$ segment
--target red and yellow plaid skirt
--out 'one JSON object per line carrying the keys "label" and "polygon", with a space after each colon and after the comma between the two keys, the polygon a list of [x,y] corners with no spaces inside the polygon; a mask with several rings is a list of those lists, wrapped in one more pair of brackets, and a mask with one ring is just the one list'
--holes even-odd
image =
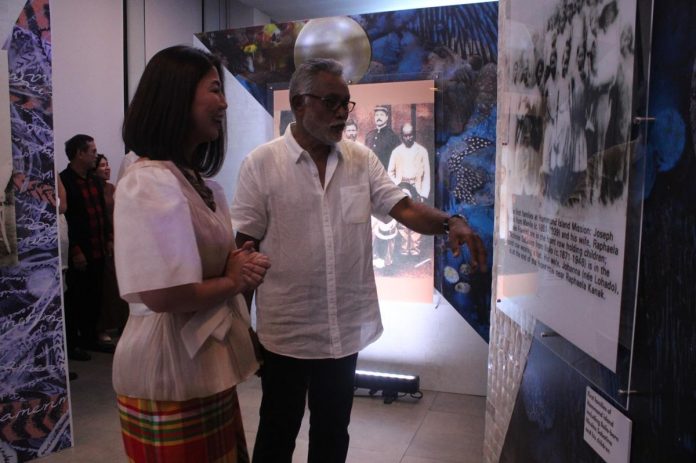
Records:
{"label": "red and yellow plaid skirt", "polygon": [[248,454],[236,389],[232,388],[212,396],[180,402],[156,401],[117,396],[123,440],[128,461],[133,463],[148,462],[177,462],[246,463],[250,461]]}

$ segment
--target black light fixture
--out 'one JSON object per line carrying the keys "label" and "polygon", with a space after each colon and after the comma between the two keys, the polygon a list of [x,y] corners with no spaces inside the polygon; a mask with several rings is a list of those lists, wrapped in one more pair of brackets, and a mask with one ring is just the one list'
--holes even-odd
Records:
{"label": "black light fixture", "polygon": [[420,390],[420,381],[419,376],[377,372],[362,370],[355,370],[354,388],[357,389],[361,388],[368,389],[370,396],[375,395],[378,391],[382,391],[385,404],[389,404],[396,400],[400,395],[409,394],[413,397],[419,399],[423,396]]}

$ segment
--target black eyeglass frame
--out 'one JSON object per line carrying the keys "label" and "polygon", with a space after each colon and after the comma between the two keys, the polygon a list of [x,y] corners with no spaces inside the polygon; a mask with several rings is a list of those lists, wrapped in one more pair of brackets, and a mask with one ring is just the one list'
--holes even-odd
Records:
{"label": "black eyeglass frame", "polygon": [[340,107],[342,107],[348,111],[348,113],[352,112],[356,106],[355,102],[348,99],[340,100],[334,96],[328,96],[322,97],[309,93],[304,93],[299,96],[308,96],[320,100],[329,111],[335,112]]}

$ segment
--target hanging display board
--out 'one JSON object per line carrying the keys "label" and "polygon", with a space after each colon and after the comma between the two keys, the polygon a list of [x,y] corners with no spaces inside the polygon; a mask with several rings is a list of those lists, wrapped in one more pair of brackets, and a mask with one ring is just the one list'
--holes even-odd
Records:
{"label": "hanging display board", "polygon": [[499,249],[497,294],[501,308],[527,311],[609,369],[615,372],[619,341],[627,223],[628,173],[633,145],[630,141],[636,5],[630,0],[600,0],[589,2],[569,2],[557,0],[509,2],[505,17],[504,71],[499,104],[500,219],[498,229]]}

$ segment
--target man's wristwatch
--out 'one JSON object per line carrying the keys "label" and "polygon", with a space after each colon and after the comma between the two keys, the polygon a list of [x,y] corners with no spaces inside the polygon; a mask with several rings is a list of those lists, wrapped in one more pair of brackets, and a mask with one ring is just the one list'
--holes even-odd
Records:
{"label": "man's wristwatch", "polygon": [[465,217],[460,214],[454,214],[450,216],[443,222],[443,227],[446,234],[448,234],[450,230],[449,223],[450,220],[454,218],[458,218],[464,221],[465,225],[467,222],[465,218]]}

